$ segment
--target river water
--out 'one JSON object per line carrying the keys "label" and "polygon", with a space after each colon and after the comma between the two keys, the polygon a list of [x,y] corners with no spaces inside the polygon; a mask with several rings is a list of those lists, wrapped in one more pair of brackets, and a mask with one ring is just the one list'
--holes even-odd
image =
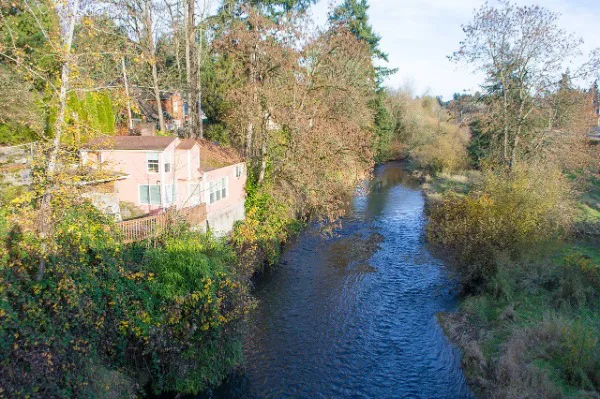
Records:
{"label": "river water", "polygon": [[460,364],[460,354],[444,335],[436,320],[436,313],[455,309],[457,302],[455,295],[456,286],[441,261],[428,252],[424,237],[424,198],[418,186],[411,183],[400,164],[388,164],[377,168],[368,194],[355,196],[349,214],[334,237],[325,237],[309,230],[288,245],[280,264],[261,278],[254,291],[259,303],[251,317],[244,345],[245,366],[243,371],[215,393],[218,398],[471,398]]}

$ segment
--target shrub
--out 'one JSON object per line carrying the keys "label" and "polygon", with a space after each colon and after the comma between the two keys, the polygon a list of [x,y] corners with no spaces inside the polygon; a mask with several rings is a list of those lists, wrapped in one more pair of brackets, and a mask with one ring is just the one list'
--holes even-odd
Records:
{"label": "shrub", "polygon": [[240,359],[241,350],[235,327],[250,305],[245,282],[238,278],[237,263],[232,250],[223,243],[199,234],[185,233],[176,239],[170,238],[150,249],[142,244],[125,247],[115,241],[110,220],[87,204],[72,204],[63,208],[52,207],[61,213],[54,228],[56,235],[42,280],[36,281],[38,255],[32,250],[38,243],[25,222],[16,225],[12,219],[25,220],[22,213],[0,213],[0,397],[129,397],[147,384],[154,392],[172,391],[193,393],[220,382]]}
{"label": "shrub", "polygon": [[591,394],[600,387],[600,347],[598,343],[598,331],[586,320],[571,320],[560,317],[550,316],[530,326],[515,329],[508,340],[502,347],[494,372],[495,386],[492,398],[558,398],[566,396],[560,391],[567,386],[578,391],[576,397],[583,397],[587,393]]}
{"label": "shrub", "polygon": [[537,166],[518,167],[513,170],[489,171],[484,173],[482,181],[477,189],[464,197],[451,196],[432,206],[430,210],[430,223],[428,227],[428,236],[431,241],[444,247],[454,254],[467,289],[476,287],[487,281],[496,274],[497,260],[503,258],[516,259],[546,242],[561,237],[571,226],[571,192],[568,182],[557,169]]}
{"label": "shrub", "polygon": [[412,156],[421,167],[429,171],[433,176],[443,172],[454,172],[465,168],[468,164],[466,146],[468,139],[467,134],[459,126],[444,122],[438,127],[429,127],[430,130],[429,137],[420,139],[425,142],[417,144],[411,152]]}
{"label": "shrub", "polygon": [[565,257],[564,264],[559,270],[556,276],[557,286],[556,296],[560,304],[565,303],[570,305],[579,307],[588,306],[596,306],[600,305],[600,265],[596,264],[588,257],[580,253],[574,253]]}

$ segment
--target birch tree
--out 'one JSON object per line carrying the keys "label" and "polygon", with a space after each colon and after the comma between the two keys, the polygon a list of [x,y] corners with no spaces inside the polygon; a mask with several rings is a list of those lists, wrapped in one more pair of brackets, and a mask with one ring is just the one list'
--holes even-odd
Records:
{"label": "birch tree", "polygon": [[485,87],[493,100],[491,106],[498,127],[494,136],[499,149],[499,159],[502,164],[513,167],[520,158],[535,155],[533,150],[544,137],[546,131],[535,126],[532,120],[539,103],[547,92],[557,90],[563,72],[571,65],[573,78],[579,79],[588,77],[595,58],[579,66],[573,65],[573,60],[581,55],[581,39],[559,28],[559,15],[539,6],[517,6],[507,1],[502,1],[499,8],[486,4],[476,11],[472,21],[463,27],[465,38],[460,45],[460,49],[451,56],[452,60],[461,61],[474,66],[486,74],[487,80]]}
{"label": "birch tree", "polygon": [[157,38],[160,32],[159,25],[159,21],[164,21],[160,14],[165,10],[155,0],[117,0],[117,9],[121,14],[118,18],[123,26],[127,31],[132,40],[134,40],[140,50],[143,59],[150,71],[150,81],[156,107],[159,124],[161,131],[167,131],[166,124],[161,101],[161,87],[159,79],[157,49]]}

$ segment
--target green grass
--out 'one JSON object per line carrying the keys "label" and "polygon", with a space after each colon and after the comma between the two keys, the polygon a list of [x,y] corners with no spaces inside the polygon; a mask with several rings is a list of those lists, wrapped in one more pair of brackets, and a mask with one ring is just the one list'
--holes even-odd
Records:
{"label": "green grass", "polygon": [[582,202],[590,208],[596,212],[600,213],[600,177],[596,176],[593,176],[589,178],[584,194],[582,196]]}
{"label": "green grass", "polygon": [[[600,360],[595,363],[592,355],[592,363],[577,360],[582,356],[576,355],[582,341],[590,348],[586,352],[600,353],[600,347],[597,340],[600,336],[600,304],[597,299],[600,294],[596,290],[596,296],[584,305],[578,306],[563,300],[561,296],[561,284],[571,284],[567,281],[562,279],[566,264],[565,258],[574,254],[582,255],[582,259],[591,262],[591,267],[600,268],[600,250],[595,244],[578,242],[565,244],[557,249],[544,260],[531,261],[518,265],[506,265],[509,270],[508,277],[495,284],[496,290],[488,289],[478,295],[466,297],[461,304],[461,311],[468,315],[470,324],[478,333],[477,343],[488,365],[494,365],[507,351],[514,336],[539,334],[540,338],[529,338],[537,343],[530,342],[525,356],[529,365],[544,371],[553,389],[560,393],[560,397],[571,398],[583,397],[591,390],[598,389],[592,381],[600,375]],[[558,326],[562,338],[552,340],[545,335],[549,325]],[[587,284],[587,274],[577,281]],[[503,284],[500,294],[496,293],[498,284]],[[575,377],[581,374],[585,377]]]}

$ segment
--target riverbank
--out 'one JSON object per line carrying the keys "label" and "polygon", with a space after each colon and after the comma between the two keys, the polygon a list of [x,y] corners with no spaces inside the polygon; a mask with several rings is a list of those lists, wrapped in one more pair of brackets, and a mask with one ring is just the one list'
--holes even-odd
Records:
{"label": "riverbank", "polygon": [[[439,319],[447,335],[463,352],[462,364],[471,387],[480,397],[501,398],[597,398],[600,387],[600,349],[598,343],[600,335],[600,247],[591,227],[600,223],[600,218],[594,216],[598,210],[593,187],[597,187],[597,182],[591,182],[592,189],[576,203],[574,232],[563,239],[537,243],[519,254],[506,252],[496,247],[494,266],[485,278],[469,284],[461,299],[459,313],[440,313]],[[481,175],[475,171],[467,174],[445,175],[429,179],[424,185],[430,215],[433,219],[429,229],[445,225],[435,218],[453,218],[435,211],[441,207],[470,205],[463,212],[477,208],[475,198],[483,198],[475,191],[482,190]],[[465,261],[452,252],[465,247],[457,246],[446,254],[457,262]],[[488,200],[486,209],[494,209],[501,203]],[[585,222],[591,234],[581,235],[581,225]],[[480,243],[479,252],[485,252],[489,247]],[[435,242],[437,233],[430,230],[430,236]],[[462,216],[462,223],[468,223],[469,216]],[[473,269],[458,266],[462,272]],[[481,230],[473,230],[470,234],[479,234]],[[477,262],[478,258],[471,258],[471,262]],[[461,241],[469,242],[468,236]]]}
{"label": "riverbank", "polygon": [[419,184],[397,162],[376,167],[367,192],[358,193],[353,197],[348,212],[331,235],[323,235],[318,225],[311,224],[287,244],[278,265],[268,269],[256,282],[254,293],[258,303],[257,308],[249,314],[248,329],[243,347],[245,362],[240,372],[212,395],[217,398],[254,398],[375,397],[471,398],[460,365],[460,353],[445,336],[436,319],[437,312],[454,310],[456,306],[456,283],[441,260],[431,254],[424,238],[424,198]]}

